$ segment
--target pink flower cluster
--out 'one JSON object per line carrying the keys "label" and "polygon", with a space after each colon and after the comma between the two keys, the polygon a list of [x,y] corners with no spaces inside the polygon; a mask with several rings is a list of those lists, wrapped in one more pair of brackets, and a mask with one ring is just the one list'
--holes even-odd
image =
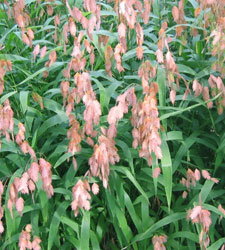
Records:
{"label": "pink flower cluster", "polygon": [[40,158],[39,163],[33,162],[28,170],[22,174],[21,178],[17,177],[16,176],[14,180],[10,187],[8,204],[7,204],[11,214],[11,215],[13,219],[13,205],[15,205],[16,209],[20,215],[21,217],[23,211],[24,205],[24,201],[22,197],[18,197],[19,192],[22,194],[29,194],[29,190],[32,193],[36,188],[35,184],[38,180],[39,174],[39,172],[41,177],[43,188],[46,192],[49,198],[55,193],[51,184],[51,167],[50,163],[49,163],[42,158]]}
{"label": "pink flower cluster", "polygon": [[[175,87],[173,83],[176,82],[177,89],[179,90],[180,86],[179,85],[179,80],[182,78],[186,87],[186,90],[184,94],[183,99],[185,99],[190,92],[189,86],[186,81],[181,75],[179,72],[178,67],[175,62],[172,52],[170,51],[169,44],[172,40],[172,38],[167,36],[165,32],[168,26],[167,22],[162,23],[162,24],[158,34],[159,35],[158,48],[156,52],[156,56],[157,62],[160,64],[164,64],[160,67],[165,68],[168,82],[170,89],[170,99],[173,105],[175,103],[176,95],[176,91]],[[176,7],[172,10],[174,10],[174,14],[180,18],[182,17],[177,12],[177,11],[181,13],[182,13],[182,4],[179,5],[180,10]],[[179,26],[177,30],[175,31],[179,32],[182,32],[183,28],[182,26]],[[167,52],[164,58],[163,51],[166,46]],[[182,2],[181,0],[180,3]]]}
{"label": "pink flower cluster", "polygon": [[[86,140],[88,144],[93,146],[94,144],[93,140],[89,137],[96,137],[98,132],[94,130],[94,126],[99,124],[99,120],[101,115],[101,106],[97,100],[91,84],[90,75],[86,72],[80,73],[75,73],[74,80],[76,87],[72,88],[71,93],[69,87],[69,82],[64,80],[61,84],[61,91],[63,96],[64,102],[64,106],[67,101],[66,112],[68,116],[69,114],[69,119],[71,127],[67,134],[68,139],[70,140],[68,148],[68,152],[70,152],[74,155],[75,153],[80,151],[80,145],[81,139],[85,137],[85,133],[87,136]],[[85,124],[82,131],[80,131],[80,127],[79,123],[71,113],[74,108],[75,99],[78,104],[82,100],[86,107],[84,111],[83,115],[85,122]],[[74,166],[76,166],[75,159],[74,157],[74,162]]]}
{"label": "pink flower cluster", "polygon": [[152,158],[151,154],[154,153],[158,159],[162,159],[162,152],[160,147],[161,141],[159,133],[160,125],[160,121],[158,117],[157,100],[156,95],[158,91],[158,86],[156,82],[151,83],[150,88],[147,84],[147,81],[144,86],[143,93],[145,93],[144,100],[132,108],[132,123],[133,127],[132,134],[134,139],[133,142],[133,147],[136,148],[140,143],[141,147],[139,151],[139,156],[147,159],[149,167],[152,165]]}
{"label": "pink flower cluster", "polygon": [[[112,64],[111,62],[111,58],[113,58],[113,50],[111,46],[107,46],[104,53],[105,57],[105,69],[107,74],[111,77],[112,77],[112,73],[111,68]],[[119,56],[119,61],[118,61],[121,66],[121,59]],[[101,39],[99,39],[99,40],[101,44]]]}
{"label": "pink flower cluster", "polygon": [[[72,210],[74,210],[75,217],[77,216],[79,212],[79,208],[83,208],[88,211],[90,208],[90,202],[91,196],[89,193],[91,189],[90,190],[90,186],[87,180],[81,181],[83,180],[79,180],[75,185],[73,188],[72,192],[73,194],[73,200],[71,204]],[[95,182],[92,186],[92,191],[95,196],[99,191],[99,188],[97,184]]]}
{"label": "pink flower cluster", "polygon": [[74,210],[75,217],[77,216],[79,212],[79,208],[83,208],[87,210],[91,209],[90,208],[90,203],[91,195],[89,194],[90,188],[90,186],[87,180],[81,181],[83,180],[79,180],[73,188],[72,192],[73,194],[73,200],[71,204],[72,210]]}
{"label": "pink flower cluster", "polygon": [[199,181],[201,176],[200,173],[201,172],[197,169],[196,168],[194,172],[190,169],[188,169],[186,174],[187,178],[185,179],[186,178],[182,178],[181,182],[188,190],[189,191],[191,186],[195,187],[196,185],[196,181]]}
{"label": "pink flower cluster", "polygon": [[[178,7],[176,6],[173,7],[172,12],[172,13],[174,20],[177,24],[186,24],[186,22],[184,16],[184,0],[180,0],[179,3]],[[178,25],[176,28],[176,34],[179,38],[181,36],[183,31],[183,30],[187,27],[183,26]]]}
{"label": "pink flower cluster", "polygon": [[[185,186],[187,189],[189,193],[190,191],[191,186],[194,187],[196,186],[196,181],[199,181],[201,178],[201,174],[204,179],[207,179],[212,181],[217,184],[219,182],[216,178],[212,178],[207,170],[202,170],[200,174],[200,171],[197,169],[196,168],[194,172],[190,169],[188,169],[186,173],[186,179],[184,178],[182,178],[181,182],[183,186]],[[183,198],[186,198],[188,194],[185,190],[182,195]]]}
{"label": "pink flower cluster", "polygon": [[[81,24],[83,28],[84,29],[85,29],[91,41],[92,39],[93,41],[93,33],[94,29],[99,30],[100,28],[101,19],[100,12],[101,8],[100,5],[97,5],[95,0],[85,0],[84,3],[84,8],[88,11],[92,13],[92,15],[90,19],[86,18],[82,13],[77,7],[73,7],[73,9],[72,10],[67,0],[66,1],[66,6],[70,15],[76,22]],[[67,28],[69,27],[64,27],[64,33],[65,43],[69,42],[68,41],[67,37],[69,29]],[[72,35],[73,33],[74,32],[71,33],[71,29],[70,27],[70,32]],[[67,26],[69,25],[67,24],[66,24]]]}
{"label": "pink flower cluster", "polygon": [[[124,0],[119,2],[119,7],[117,2],[115,5],[116,11],[119,12],[121,19],[120,17],[121,22],[118,26],[119,43],[116,46],[114,52],[114,57],[116,61],[116,65],[117,69],[119,72],[124,71],[124,69],[122,65],[122,61],[121,54],[125,54],[127,50],[127,43],[126,39],[127,33],[127,25],[130,29],[134,29],[136,30],[137,38],[137,42],[138,48],[137,46],[136,52],[138,59],[142,59],[143,57],[143,48],[142,46],[144,38],[144,35],[142,26],[136,21],[139,13],[141,17],[146,25],[148,22],[151,9],[151,1],[148,0],[144,1],[144,7],[141,1],[135,0]],[[110,76],[111,70],[107,69],[107,72]],[[108,63],[107,65],[111,66],[112,65]]]}
{"label": "pink flower cluster", "polygon": [[199,206],[195,206],[192,210],[189,210],[187,214],[187,219],[191,219],[193,224],[195,224],[196,223],[201,225],[202,229],[199,236],[199,242],[202,247],[203,245],[206,249],[210,242],[210,239],[208,234],[209,230],[209,228],[212,222],[210,217],[211,213],[206,209],[202,209],[204,208],[200,205],[197,205]]}
{"label": "pink flower cluster", "polygon": [[[225,210],[220,203],[218,206],[218,210],[221,211],[225,216]],[[219,221],[220,220],[224,217],[222,215],[221,214]]]}
{"label": "pink flower cluster", "polygon": [[30,155],[33,159],[34,161],[38,160],[36,159],[36,155],[34,151],[27,141],[25,139],[25,128],[23,124],[22,123],[18,123],[18,126],[19,130],[16,136],[16,142],[19,146],[21,150],[24,154],[29,153]]}
{"label": "pink flower cluster", "polygon": [[6,60],[2,59],[0,61],[0,96],[3,93],[4,89],[4,77],[7,71],[11,71],[12,69],[12,64],[10,60]]}
{"label": "pink flower cluster", "polygon": [[220,95],[216,102],[218,114],[222,115],[225,105],[225,86],[221,78],[219,77],[215,77],[215,76],[211,74],[208,80],[209,85],[211,89],[210,90],[208,86],[204,86],[204,88],[201,83],[200,83],[195,79],[193,82],[192,88],[194,92],[196,97],[202,94],[203,100],[206,101],[207,101],[207,106],[208,108],[212,108],[213,107],[213,103],[214,102],[210,101],[210,91],[213,98],[214,97],[218,94],[220,94]]}
{"label": "pink flower cluster", "polygon": [[[215,77],[214,75],[210,75],[209,79],[208,80],[209,84],[211,88],[211,93],[214,98],[219,92],[221,95],[218,99],[216,103],[217,107],[218,114],[220,115],[222,114],[225,107],[225,86],[222,79],[219,77]],[[211,102],[208,102],[208,108]],[[203,96],[204,98],[204,93]],[[212,104],[211,105],[212,107]]]}
{"label": "pink flower cluster", "polygon": [[47,194],[48,198],[51,198],[53,196],[54,192],[54,190],[52,184],[52,179],[51,164],[42,158],[40,158],[39,163],[39,170],[42,182],[42,185],[43,189]]}
{"label": "pink flower cluster", "polygon": [[103,181],[103,185],[106,189],[107,188],[108,182],[108,178],[110,170],[109,167],[109,162],[113,165],[117,162],[119,161],[119,155],[117,154],[117,150],[115,146],[115,143],[113,139],[106,136],[106,131],[104,131],[103,135],[99,136],[98,141],[98,145],[97,143],[94,147],[94,152],[92,156],[89,160],[90,169],[92,177],[93,176],[97,176]]}
{"label": "pink flower cluster", "polygon": [[14,113],[12,109],[11,108],[9,100],[7,99],[4,103],[4,104],[3,108],[0,104],[0,149],[1,147],[1,134],[5,135],[7,141],[10,141],[10,136],[8,132],[8,129],[11,133],[12,137],[12,139],[14,139],[13,132],[14,126],[14,122],[13,117]]}
{"label": "pink flower cluster", "polygon": [[93,97],[93,94],[87,92],[83,97],[83,101],[84,103],[86,108],[83,115],[84,117],[85,123],[83,132],[87,134],[86,135],[93,137],[95,137],[97,134],[95,130],[94,132],[93,126],[99,124],[99,120],[101,115],[101,107],[98,101],[94,95]]}
{"label": "pink flower cluster", "polygon": [[4,210],[2,206],[2,195],[4,191],[4,187],[1,181],[0,182],[0,235],[4,232],[4,228],[3,226],[2,219],[4,214]]}
{"label": "pink flower cluster", "polygon": [[22,250],[30,249],[37,250],[41,250],[40,243],[41,243],[41,239],[35,235],[32,242],[31,239],[31,235],[32,227],[29,223],[24,230],[23,229],[20,235],[19,242],[19,249]]}
{"label": "pink flower cluster", "polygon": [[12,219],[13,217],[13,205],[17,206],[16,207],[16,209],[20,215],[21,217],[24,206],[24,201],[22,197],[18,197],[18,193],[20,192],[24,194],[28,194],[29,193],[29,189],[28,184],[29,176],[27,172],[25,172],[22,176],[21,178],[15,177],[14,182],[11,184],[9,193],[9,197],[7,205],[10,211]]}
{"label": "pink flower cluster", "polygon": [[137,42],[136,40],[138,46],[136,52],[138,59],[140,59],[140,61],[143,57],[143,49],[142,45],[144,40],[144,33],[141,25],[140,24],[139,22],[136,26],[137,40],[136,38]]}
{"label": "pink flower cluster", "polygon": [[131,104],[132,107],[136,106],[137,99],[135,93],[134,88],[130,88],[130,89],[125,92],[125,93],[118,96],[117,98],[117,102],[118,104],[110,109],[107,119],[109,125],[109,129],[107,131],[107,137],[111,138],[115,138],[116,136],[116,129],[118,121],[123,118],[124,114],[128,113],[128,108]]}
{"label": "pink flower cluster", "polygon": [[67,96],[67,101],[66,112],[68,116],[74,108],[74,100],[75,102],[75,99],[78,104],[82,98],[84,104],[86,108],[84,112],[84,117],[85,123],[82,134],[85,134],[89,136],[94,137],[98,134],[97,133],[94,129],[94,125],[98,125],[101,114],[101,108],[99,103],[97,100],[91,84],[90,75],[86,72],[81,73],[83,74],[77,73],[76,73],[74,77],[74,81],[76,86],[76,88],[72,88],[71,93],[69,90],[69,82],[62,82],[61,85],[61,89],[64,100],[64,104],[65,103],[65,99]]}
{"label": "pink flower cluster", "polygon": [[164,244],[167,240],[167,236],[165,235],[159,235],[161,236],[155,235],[152,240],[152,242],[154,246],[154,250],[166,250],[166,248]]}
{"label": "pink flower cluster", "polygon": [[80,133],[80,127],[79,123],[75,118],[73,114],[70,114],[69,117],[70,124],[71,126],[67,133],[67,136],[70,141],[69,142],[68,148],[68,152],[70,152],[74,155],[75,153],[80,151],[80,147],[81,137],[79,131]]}
{"label": "pink flower cluster", "polygon": [[[32,42],[34,38],[34,34],[31,28],[29,27],[26,29],[25,29],[29,24],[31,21],[29,14],[25,12],[25,1],[23,0],[19,0],[14,3],[13,10],[13,15],[16,22],[21,29],[22,40],[27,46],[32,47]],[[11,10],[9,6],[8,5],[9,9],[8,10],[11,15]]]}

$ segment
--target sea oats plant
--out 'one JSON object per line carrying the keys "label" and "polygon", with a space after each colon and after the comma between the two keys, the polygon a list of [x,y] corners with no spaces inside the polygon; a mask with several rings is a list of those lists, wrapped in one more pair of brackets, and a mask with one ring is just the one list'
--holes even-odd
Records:
{"label": "sea oats plant", "polygon": [[224,127],[225,87],[224,83],[225,69],[225,0],[184,0],[176,1],[154,0],[2,0],[0,4],[0,233],[0,249],[48,249],[78,249],[82,250],[115,249],[153,250],[172,249],[225,249],[225,192],[224,163],[225,132]]}

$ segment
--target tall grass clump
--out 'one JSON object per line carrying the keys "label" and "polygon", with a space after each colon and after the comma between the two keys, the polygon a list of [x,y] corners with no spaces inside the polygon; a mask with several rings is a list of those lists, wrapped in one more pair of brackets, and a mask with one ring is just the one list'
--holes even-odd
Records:
{"label": "tall grass clump", "polygon": [[20,0],[14,1],[2,0],[0,5],[0,249],[47,249],[78,249],[82,250],[115,249],[153,250],[174,249],[197,249],[208,250],[225,249],[225,193],[224,162],[225,144],[225,83],[225,0],[184,0],[176,1],[154,0]]}

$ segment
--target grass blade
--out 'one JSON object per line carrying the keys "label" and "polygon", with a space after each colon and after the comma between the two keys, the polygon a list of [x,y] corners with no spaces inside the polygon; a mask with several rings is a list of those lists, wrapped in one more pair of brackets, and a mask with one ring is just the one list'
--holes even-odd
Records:
{"label": "grass blade", "polygon": [[81,249],[86,249],[88,250],[89,248],[90,231],[90,214],[91,213],[83,211],[85,212],[83,212],[83,217],[81,227],[81,236],[80,240],[81,244]]}
{"label": "grass blade", "polygon": [[161,160],[162,170],[163,174],[164,186],[166,193],[167,200],[169,212],[170,210],[171,199],[172,193],[172,163],[169,148],[166,142],[167,141],[162,141],[162,146],[161,144],[163,158]]}
{"label": "grass blade", "polygon": [[136,235],[133,240],[132,243],[139,241],[141,241],[150,238],[153,234],[155,232],[159,229],[169,224],[177,221],[186,218],[186,213],[184,212],[180,213],[175,213],[168,216],[162,219],[154,224],[147,230],[143,233]]}

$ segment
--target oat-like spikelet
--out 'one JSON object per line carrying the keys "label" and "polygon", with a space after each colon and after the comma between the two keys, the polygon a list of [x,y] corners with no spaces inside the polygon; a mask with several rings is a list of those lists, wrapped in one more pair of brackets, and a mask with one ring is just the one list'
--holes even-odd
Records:
{"label": "oat-like spikelet", "polygon": [[109,172],[110,172],[109,165],[110,164],[114,165],[115,163],[119,161],[119,156],[117,153],[117,149],[116,149],[114,140],[105,136],[106,135],[101,135],[98,139],[98,144],[96,144],[94,148],[94,152],[92,156],[89,160],[90,169],[92,177],[93,176],[98,176],[103,182],[103,186],[107,189]]}
{"label": "oat-like spikelet", "polygon": [[87,180],[81,181],[83,180],[79,180],[73,188],[72,192],[73,194],[73,200],[71,204],[72,208],[72,210],[74,210],[75,217],[77,216],[79,212],[79,208],[83,208],[87,210],[91,209],[90,208],[90,201],[91,197],[89,193],[90,189],[90,186]]}

